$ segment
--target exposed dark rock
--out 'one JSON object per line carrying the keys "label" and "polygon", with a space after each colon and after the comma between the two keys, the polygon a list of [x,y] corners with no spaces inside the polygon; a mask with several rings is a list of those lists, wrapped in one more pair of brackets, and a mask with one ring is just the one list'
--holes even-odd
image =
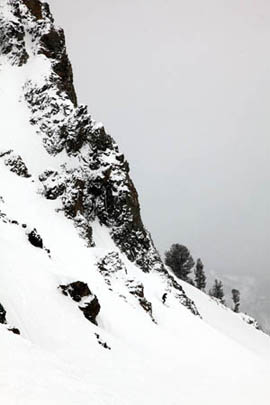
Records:
{"label": "exposed dark rock", "polygon": [[249,315],[243,313],[239,313],[239,315],[242,319],[243,321],[252,326],[256,329],[262,331],[262,328],[261,327],[255,318],[254,318]]}
{"label": "exposed dark rock", "polygon": [[9,155],[14,151],[12,149],[10,150],[0,152],[0,158],[5,157],[3,156]]}
{"label": "exposed dark rock", "polygon": [[57,59],[57,58],[61,57],[62,51],[65,44],[63,31],[62,29],[57,30],[53,27],[51,27],[50,31],[44,34],[40,37],[40,43],[41,47],[40,52],[44,53],[46,57],[53,59]]}
{"label": "exposed dark rock", "polygon": [[21,66],[26,63],[29,57],[26,50],[25,45],[25,31],[23,25],[20,24],[14,21],[4,21],[0,19],[0,54],[7,55],[9,62],[13,65]]}
{"label": "exposed dark rock", "polygon": [[6,224],[9,223],[9,219],[6,214],[7,213],[5,213],[0,210],[0,220],[4,223]]}
{"label": "exposed dark rock", "polygon": [[95,333],[95,335],[97,339],[99,344],[106,349],[111,350],[111,348],[107,343],[102,340],[101,339],[99,334]]}
{"label": "exposed dark rock", "polygon": [[144,287],[142,283],[138,283],[133,280],[128,280],[127,282],[127,286],[129,290],[129,292],[137,298],[140,305],[148,314],[151,317],[152,321],[156,323],[152,313],[152,304],[146,298],[144,294]]}
{"label": "exposed dark rock", "polygon": [[96,245],[95,244],[93,240],[93,230],[89,222],[81,215],[76,215],[76,216],[74,219],[74,224],[76,228],[78,228],[79,235],[85,240],[86,240],[88,248],[89,247],[93,247]]}
{"label": "exposed dark rock", "polygon": [[27,167],[24,162],[20,155],[15,155],[9,154],[9,157],[4,160],[5,165],[9,168],[10,171],[16,174],[21,177],[27,178],[31,177],[27,168]]}
{"label": "exposed dark rock", "polygon": [[73,218],[75,218],[79,212],[82,215],[84,211],[84,206],[83,201],[85,193],[84,192],[85,186],[85,181],[79,178],[75,178],[74,181],[75,181],[74,186],[74,192],[71,198],[71,204],[67,204],[65,208],[65,211],[67,215]]}
{"label": "exposed dark rock", "polygon": [[111,275],[109,274],[117,272],[122,271],[126,274],[127,274],[127,270],[125,266],[123,261],[121,259],[118,252],[114,251],[110,252],[101,259],[100,260],[97,265],[100,272],[106,275]]}
{"label": "exposed dark rock", "polygon": [[140,304],[145,311],[150,315],[153,321],[154,321],[154,319],[152,313],[152,305],[148,300],[147,302],[146,298],[141,298],[143,299],[139,299]]}
{"label": "exposed dark rock", "polygon": [[68,57],[66,53],[64,31],[61,29],[57,29],[52,26],[49,32],[44,34],[40,37],[40,41],[41,47],[39,51],[49,58],[53,59],[54,61],[52,66],[55,73],[59,76],[60,80],[56,80],[56,84],[60,91],[65,91],[75,106],[77,106],[77,99],[75,91],[73,84],[73,76],[72,67]]}
{"label": "exposed dark rock", "polygon": [[10,10],[17,19],[17,21],[9,20],[2,20],[0,26],[0,53],[8,56],[10,63],[20,66],[27,62],[28,57],[25,44],[25,33],[30,34],[30,37],[35,44],[35,52],[44,54],[46,57],[51,59],[52,68],[55,73],[52,77],[55,85],[59,92],[65,92],[68,97],[75,106],[77,106],[76,94],[74,89],[72,68],[66,52],[65,39],[63,30],[55,27],[53,18],[47,3],[40,2],[39,0],[9,0]]}
{"label": "exposed dark rock", "polygon": [[68,295],[76,302],[80,302],[82,298],[91,296],[92,295],[90,290],[87,284],[83,282],[79,281],[75,282],[74,282],[67,285],[60,285],[59,287],[62,291],[64,295]]}
{"label": "exposed dark rock", "polygon": [[87,319],[96,325],[97,325],[97,323],[96,318],[100,311],[100,307],[101,308],[98,300],[96,296],[94,296],[94,298],[88,303],[83,304],[83,306],[79,306],[79,308],[83,311],[84,315],[86,318]]}
{"label": "exposed dark rock", "polygon": [[1,324],[5,324],[7,323],[6,318],[6,312],[3,306],[0,303],[0,322]]}
{"label": "exposed dark rock", "polygon": [[199,316],[200,316],[198,309],[197,309],[195,304],[191,299],[187,297],[182,287],[178,283],[172,275],[167,272],[166,271],[165,276],[168,281],[169,288],[170,287],[171,287],[175,290],[176,294],[175,294],[181,304],[187,307],[194,315]]}
{"label": "exposed dark rock", "polygon": [[17,335],[20,335],[20,333],[19,329],[15,328],[9,328],[8,330],[12,332]]}
{"label": "exposed dark rock", "polygon": [[36,17],[37,19],[41,19],[42,17],[42,5],[40,1],[38,0],[22,0],[22,1],[30,11],[32,15]]}
{"label": "exposed dark rock", "polygon": [[71,120],[69,120],[68,125],[64,128],[66,131],[66,138],[65,147],[68,154],[75,154],[80,151],[84,143],[88,141],[89,133],[89,129],[92,125],[90,117],[88,114],[87,107],[81,104],[74,112]]}
{"label": "exposed dark rock", "polygon": [[114,273],[118,273],[119,272],[126,275],[127,274],[127,270],[125,266],[118,253],[116,252],[110,252],[97,262],[97,267],[99,271],[103,276],[107,285],[111,287],[111,278]]}
{"label": "exposed dark rock", "polygon": [[59,288],[65,296],[70,296],[75,302],[80,303],[79,308],[83,313],[86,318],[94,324],[97,325],[96,318],[100,311],[100,305],[98,300],[96,296],[92,294],[87,284],[81,281],[77,281],[66,285],[60,285]]}
{"label": "exposed dark rock", "polygon": [[167,299],[168,293],[167,292],[162,295],[162,300],[163,304],[165,304]]}
{"label": "exposed dark rock", "polygon": [[36,229],[34,228],[28,235],[28,239],[31,244],[35,247],[43,249],[43,241],[41,237],[38,233]]}
{"label": "exposed dark rock", "polygon": [[133,280],[128,280],[127,283],[128,289],[129,287],[129,292],[133,295],[139,298],[144,298],[144,287],[142,283],[138,283]]}
{"label": "exposed dark rock", "polygon": [[64,193],[65,189],[65,185],[63,180],[57,171],[47,170],[46,171],[42,173],[39,177],[39,179],[42,183],[44,188],[43,189],[43,193],[46,198],[50,200],[54,200],[56,199]]}
{"label": "exposed dark rock", "polygon": [[2,305],[0,303],[0,324],[6,325],[7,329],[15,334],[20,335],[20,333],[19,329],[13,327],[11,328],[7,326],[9,326],[7,322],[6,315],[6,311]]}

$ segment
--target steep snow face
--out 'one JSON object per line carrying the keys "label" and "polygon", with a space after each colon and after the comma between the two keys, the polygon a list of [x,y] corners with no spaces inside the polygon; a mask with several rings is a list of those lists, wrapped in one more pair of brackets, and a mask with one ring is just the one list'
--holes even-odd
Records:
{"label": "steep snow face", "polygon": [[[1,23],[0,28],[0,253],[0,402],[6,404],[125,404],[212,405],[221,404],[268,404],[270,338],[243,321],[240,317],[189,285],[180,285],[164,267],[150,237],[141,220],[137,193],[129,176],[128,165],[114,141],[101,126],[93,121],[84,106],[78,106],[72,80],[72,70],[66,54],[63,31],[55,26],[47,4],[36,0],[0,0]],[[21,336],[16,336],[7,329],[19,330]]]}

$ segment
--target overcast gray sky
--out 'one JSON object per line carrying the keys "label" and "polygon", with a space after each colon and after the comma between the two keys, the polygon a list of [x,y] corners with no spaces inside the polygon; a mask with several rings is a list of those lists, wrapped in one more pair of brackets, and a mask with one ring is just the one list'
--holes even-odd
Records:
{"label": "overcast gray sky", "polygon": [[173,242],[185,243],[196,257],[200,256],[208,269],[223,273],[269,274],[270,206],[269,176],[270,166],[270,0],[79,0],[73,1],[49,0],[56,22],[65,29],[69,54],[72,62],[79,101],[88,104],[89,110],[95,119],[103,122],[107,130],[116,140],[130,163],[132,177],[139,192],[143,219],[161,253]]}

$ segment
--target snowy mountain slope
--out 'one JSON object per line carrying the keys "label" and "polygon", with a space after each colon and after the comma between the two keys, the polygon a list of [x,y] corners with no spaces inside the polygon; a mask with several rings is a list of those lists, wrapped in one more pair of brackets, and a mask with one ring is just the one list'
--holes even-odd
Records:
{"label": "snowy mountain slope", "polygon": [[[257,330],[254,326],[247,323],[242,324],[245,317],[244,313],[235,313],[229,308],[216,301],[206,294],[195,288],[189,284],[181,280],[181,284],[190,298],[195,302],[204,321],[205,321],[223,334],[231,338],[241,345],[247,348],[251,351],[255,353],[260,357],[264,358],[267,363],[270,359],[269,356],[270,354],[268,349],[269,339],[269,335]],[[258,339],[260,340],[260,344],[258,346]]]}
{"label": "snowy mountain slope", "polygon": [[270,298],[268,294],[270,286],[270,279],[268,275],[257,277],[247,274],[240,275],[230,274],[221,275],[210,272],[208,279],[210,278],[212,284],[215,278],[222,279],[226,297],[231,297],[231,292],[232,288],[237,288],[241,294],[241,310],[255,317],[259,324],[266,333],[270,334],[270,320],[269,316],[270,312]]}
{"label": "snowy mountain slope", "polygon": [[[270,338],[189,285],[179,285],[164,267],[149,235],[141,221],[137,194],[129,175],[128,164],[102,126],[95,123],[84,108],[78,105],[72,82],[72,71],[65,52],[63,32],[55,26],[47,5],[36,0],[0,0],[1,21],[0,94],[0,302],[6,312],[6,324],[0,325],[0,402],[6,404],[158,404],[213,405],[230,403],[247,404],[267,404],[270,391],[268,386],[269,374]],[[20,336],[8,331],[9,327],[19,328]],[[164,305],[161,298],[166,291],[167,299]],[[85,310],[90,311],[90,320],[85,317]]]}
{"label": "snowy mountain slope", "polygon": [[[8,381],[0,392],[6,394],[11,402],[28,404],[33,397],[33,403],[55,403],[63,396],[64,403],[83,403],[87,398],[98,404],[129,403],[177,403],[180,399],[189,404],[215,404],[217,394],[227,388],[221,403],[231,402],[237,398],[238,403],[252,404],[258,399],[262,404],[267,402],[269,370],[265,353],[269,351],[269,341],[267,336],[244,323],[230,311],[224,310],[203,294],[193,289],[193,297],[206,320],[201,320],[176,302],[169,301],[164,306],[160,299],[161,286],[157,275],[142,274],[153,305],[156,326],[136,304],[130,305],[110,292],[97,271],[91,271],[91,263],[98,252],[91,252],[84,247],[72,226],[52,210],[51,215],[56,226],[53,233],[50,229],[50,224],[46,224],[45,208],[47,201],[38,200],[34,193],[29,207],[22,210],[24,218],[35,220],[39,230],[43,230],[46,244],[55,246],[50,260],[45,252],[30,245],[23,231],[17,224],[1,224],[1,300],[6,309],[9,323],[18,327],[22,336],[5,335],[0,346],[3,351],[1,358],[8,362],[6,367],[1,367],[2,381]],[[99,298],[101,306],[97,328],[84,318],[74,303],[58,292],[57,287],[60,283],[78,279],[87,282]],[[29,181],[7,173],[8,189],[20,187],[20,183]],[[108,343],[112,350],[107,350],[98,344],[95,333]],[[40,215],[40,220],[31,213],[33,206]],[[63,256],[63,247],[61,239],[65,240],[67,250]],[[8,211],[14,215],[16,209],[13,205]],[[209,391],[216,393],[213,398],[209,398]],[[62,395],[63,384],[69,386]],[[14,360],[14,350],[20,360]],[[23,375],[23,379],[16,377],[18,372]],[[51,373],[56,374],[55,380],[50,377]],[[24,200],[20,205],[27,207]],[[5,391],[11,386],[11,393]],[[218,324],[223,324],[222,332]],[[44,378],[47,386],[45,394]]]}

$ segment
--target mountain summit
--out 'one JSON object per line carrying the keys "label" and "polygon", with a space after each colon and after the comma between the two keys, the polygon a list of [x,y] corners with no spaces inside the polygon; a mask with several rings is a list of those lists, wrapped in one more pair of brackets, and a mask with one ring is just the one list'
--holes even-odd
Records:
{"label": "mountain summit", "polygon": [[107,134],[102,124],[96,123],[83,105],[78,104],[70,61],[67,55],[63,30],[56,26],[48,4],[37,0],[0,0],[0,253],[0,385],[0,399],[3,404],[158,404],[213,405],[233,403],[244,404],[267,404],[270,349],[270,338],[243,321],[241,314],[236,314],[193,287],[177,280],[164,265],[141,218],[138,195],[130,176],[129,165],[113,138]]}

